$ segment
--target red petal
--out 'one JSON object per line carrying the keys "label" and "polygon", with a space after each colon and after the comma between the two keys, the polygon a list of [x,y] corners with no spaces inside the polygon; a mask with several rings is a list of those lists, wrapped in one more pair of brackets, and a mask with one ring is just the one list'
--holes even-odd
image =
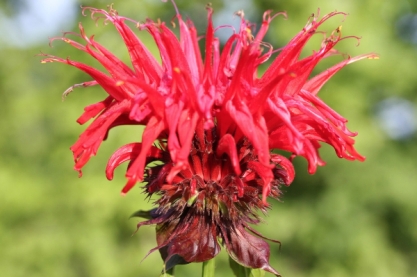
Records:
{"label": "red petal", "polygon": [[238,155],[237,154],[236,143],[234,139],[230,134],[227,134],[221,138],[219,142],[216,150],[216,154],[220,157],[222,154],[226,153],[229,157],[233,167],[236,175],[240,176],[241,172]]}

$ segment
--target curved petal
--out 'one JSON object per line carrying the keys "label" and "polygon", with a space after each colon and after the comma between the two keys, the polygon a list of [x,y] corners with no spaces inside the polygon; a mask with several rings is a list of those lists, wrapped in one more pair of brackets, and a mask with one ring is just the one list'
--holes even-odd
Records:
{"label": "curved petal", "polygon": [[[121,147],[113,153],[108,162],[106,166],[106,176],[108,180],[112,180],[113,178],[114,171],[118,166],[124,162],[129,161],[134,161],[138,156],[141,151],[142,147],[142,143],[130,143]],[[163,151],[155,147],[151,147],[147,157],[151,157],[155,159],[160,159],[163,155]]]}
{"label": "curved petal", "polygon": [[277,276],[281,276],[276,270],[271,267],[269,263],[270,251],[269,245],[262,239],[256,236],[251,235],[245,230],[243,226],[239,226],[233,230],[228,231],[223,229],[223,232],[228,232],[228,234],[222,234],[228,237],[226,244],[226,249],[232,259],[238,263],[246,267],[253,268],[259,268],[269,272]]}
{"label": "curved petal", "polygon": [[216,151],[217,156],[221,157],[220,156],[225,153],[229,156],[236,175],[238,176],[241,174],[241,170],[239,166],[239,159],[237,154],[236,143],[234,139],[230,134],[227,134],[221,138],[218,144]]}

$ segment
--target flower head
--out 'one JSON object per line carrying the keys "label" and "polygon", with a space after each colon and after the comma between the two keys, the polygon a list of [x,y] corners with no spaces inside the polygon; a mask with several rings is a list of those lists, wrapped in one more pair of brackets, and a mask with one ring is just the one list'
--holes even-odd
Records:
{"label": "flower head", "polygon": [[[261,235],[249,225],[259,223],[258,212],[267,212],[267,197],[280,197],[280,185],[290,185],[294,178],[295,172],[291,161],[294,156],[302,156],[307,160],[309,173],[314,173],[318,165],[324,164],[318,153],[321,141],[331,145],[339,157],[351,160],[365,160],[353,147],[355,134],[347,129],[345,119],[320,100],[317,94],[323,85],[344,66],[360,59],[377,57],[371,54],[346,59],[312,78],[310,76],[317,63],[326,57],[338,53],[333,47],[343,39],[339,28],[324,39],[319,50],[304,58],[300,58],[301,51],[323,22],[332,17],[345,13],[333,12],[319,19],[318,15],[310,18],[307,24],[276,56],[272,46],[262,41],[275,14],[265,12],[262,24],[255,34],[253,25],[244,19],[243,13],[237,13],[241,18],[240,26],[221,48],[212,23],[212,9],[208,6],[207,29],[203,38],[205,52],[200,53],[198,33],[190,20],[184,21],[178,12],[177,17],[180,34],[178,38],[164,23],[148,19],[143,24],[121,16],[111,6],[109,11],[84,7],[83,12],[90,11],[93,18],[102,18],[115,26],[130,54],[131,65],[125,64],[92,37],[88,37],[80,23],[80,43],[66,37],[58,38],[93,57],[108,71],[103,72],[84,63],[49,55],[42,62],[61,62],[75,67],[90,75],[93,80],[72,86],[65,95],[75,87],[99,85],[109,94],[107,98],[86,108],[77,123],[84,124],[90,119],[94,119],[71,149],[74,155],[75,167],[80,173],[82,168],[96,152],[111,128],[121,125],[141,125],[146,126],[138,141],[123,146],[112,155],[106,169],[107,178],[112,180],[114,168],[129,160],[126,173],[127,183],[122,190],[123,195],[139,182],[144,182],[147,195],[157,195],[156,208],[149,213],[149,219],[137,226],[157,224],[157,247],[151,251],[159,249],[168,267],[181,263],[206,261],[217,255],[222,243],[233,260],[246,267],[261,268],[278,275],[269,264],[269,247]],[[150,32],[160,52],[161,64],[156,60],[127,24],[133,21],[139,30]],[[261,77],[257,73],[259,65],[272,58],[272,63]],[[273,149],[288,151],[290,158],[274,153]]]}

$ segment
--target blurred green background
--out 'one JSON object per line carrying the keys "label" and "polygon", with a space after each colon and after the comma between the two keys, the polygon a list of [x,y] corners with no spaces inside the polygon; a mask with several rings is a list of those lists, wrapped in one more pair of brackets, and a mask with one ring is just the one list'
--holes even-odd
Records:
{"label": "blurred green background", "polygon": [[[417,161],[416,116],[417,94],[417,1],[359,0],[335,1],[281,1],[261,0],[229,1],[213,0],[216,25],[239,22],[232,13],[243,8],[249,20],[260,23],[264,10],[287,10],[289,19],[278,18],[273,21],[267,39],[278,49],[304,27],[310,14],[320,7],[322,15],[334,10],[344,11],[350,14],[342,23],[342,17],[332,19],[323,27],[329,32],[343,23],[343,34],[363,37],[360,46],[353,40],[343,41],[337,48],[353,56],[371,51],[380,54],[381,60],[366,60],[348,66],[335,76],[322,90],[321,97],[349,121],[349,129],[359,132],[356,149],[368,158],[364,163],[339,160],[328,146],[323,146],[322,157],[329,163],[314,175],[307,175],[306,161],[296,158],[297,175],[294,183],[286,189],[280,202],[271,200],[272,209],[259,229],[265,236],[282,241],[282,250],[271,244],[271,263],[283,276],[382,277],[417,276]],[[105,8],[111,1],[47,1],[2,0],[0,6],[0,243],[0,276],[61,276],[158,276],[163,265],[157,252],[142,261],[149,249],[156,246],[153,227],[145,227],[132,237],[138,219],[127,219],[132,212],[151,207],[137,185],[126,197],[120,197],[119,192],[125,182],[122,168],[118,170],[114,181],[108,182],[104,175],[104,168],[110,154],[121,145],[139,139],[140,129],[133,127],[122,127],[113,131],[98,153],[85,168],[83,178],[77,178],[69,148],[85,128],[75,122],[85,106],[103,99],[105,94],[98,88],[78,89],[61,102],[61,93],[72,84],[90,80],[88,76],[70,67],[59,64],[41,65],[36,54],[43,52],[84,61],[89,59],[63,42],[58,41],[48,48],[48,37],[60,36],[62,31],[77,31],[77,23],[81,20],[87,32],[128,62],[126,50],[111,25],[95,24],[90,18],[81,16],[79,5]],[[142,21],[147,17],[170,21],[174,15],[173,5],[156,0],[112,0],[120,14]],[[176,1],[184,17],[192,18],[202,34],[206,23],[205,1],[184,1]],[[200,264],[177,267],[177,276],[200,276]],[[227,266],[227,256],[223,251],[217,260],[217,276],[232,276]],[[319,47],[319,38],[307,47],[306,54]],[[144,41],[155,51],[148,35],[140,34]],[[324,62],[317,70],[324,70],[329,64]]]}

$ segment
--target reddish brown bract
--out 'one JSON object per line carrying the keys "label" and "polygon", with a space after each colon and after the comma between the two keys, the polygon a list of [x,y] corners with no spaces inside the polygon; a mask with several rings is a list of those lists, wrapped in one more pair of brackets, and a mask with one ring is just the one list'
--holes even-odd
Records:
{"label": "reddish brown bract", "polygon": [[[80,23],[80,37],[84,43],[79,43],[65,37],[59,39],[92,56],[104,66],[108,74],[82,63],[49,55],[42,62],[59,62],[71,65],[89,74],[94,80],[71,87],[99,85],[108,93],[107,99],[87,107],[78,122],[84,125],[90,118],[94,120],[71,148],[74,154],[75,167],[81,174],[81,169],[96,152],[110,129],[119,125],[145,125],[145,129],[138,141],[121,147],[109,160],[106,172],[108,179],[112,179],[114,169],[125,161],[130,161],[126,174],[128,181],[121,193],[126,193],[138,182],[147,182],[146,190],[149,195],[156,194],[160,196],[156,209],[149,214],[153,218],[138,225],[157,224],[157,246],[167,264],[199,262],[213,258],[220,249],[219,241],[224,244],[231,257],[244,266],[263,269],[278,274],[269,264],[269,247],[248,224],[258,223],[257,211],[265,212],[267,207],[266,198],[280,196],[279,185],[289,185],[293,180],[295,172],[290,160],[271,151],[275,149],[287,151],[291,157],[302,156],[308,160],[309,173],[314,173],[318,165],[323,165],[318,152],[321,142],[331,145],[339,157],[351,160],[364,160],[353,148],[355,134],[346,129],[346,120],[320,100],[317,95],[320,89],[335,73],[348,64],[364,58],[376,58],[374,54],[348,58],[310,79],[310,74],[320,60],[336,53],[334,47],[342,38],[339,28],[323,41],[320,49],[309,56],[301,59],[299,54],[321,24],[329,18],[344,13],[333,12],[320,19],[314,15],[305,27],[275,57],[272,46],[262,41],[272,19],[279,14],[271,15],[270,11],[265,12],[260,29],[253,36],[252,25],[245,20],[242,13],[237,13],[241,18],[240,30],[234,33],[221,48],[212,23],[212,9],[208,6],[208,26],[204,36],[205,52],[200,54],[197,32],[191,21],[185,21],[177,14],[180,33],[179,39],[164,23],[148,20],[144,23],[136,23],[138,28],[151,34],[160,52],[162,63],[158,63],[126,23],[133,20],[120,16],[112,7],[108,11],[92,8],[84,8],[83,12],[90,11],[94,19],[103,18],[115,26],[130,54],[132,67],[125,64],[92,38],[87,36]],[[260,78],[257,74],[258,66],[274,56],[272,63]]]}

